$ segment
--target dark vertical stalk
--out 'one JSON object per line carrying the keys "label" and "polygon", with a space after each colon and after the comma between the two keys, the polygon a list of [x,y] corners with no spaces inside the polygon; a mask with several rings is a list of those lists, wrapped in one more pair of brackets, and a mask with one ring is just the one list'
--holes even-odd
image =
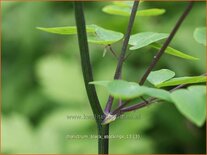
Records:
{"label": "dark vertical stalk", "polygon": [[[81,60],[82,69],[85,85],[86,90],[87,92],[88,98],[90,102],[93,113],[97,116],[101,116],[103,114],[96,92],[94,85],[89,85],[89,82],[93,81],[92,67],[91,66],[89,54],[89,50],[88,46],[86,28],[84,14],[82,4],[82,2],[75,2],[75,16],[76,20],[77,30],[79,45]],[[95,117],[97,121],[98,123],[99,121],[98,117]]]}
{"label": "dark vertical stalk", "polygon": [[109,137],[108,139],[109,133],[109,124],[105,125],[100,125],[102,124],[98,125],[98,133],[100,137],[98,139],[98,153],[101,154],[105,154],[105,155],[109,153]]}
{"label": "dark vertical stalk", "polygon": [[82,3],[84,2],[76,1],[78,2],[74,2],[75,12],[75,16],[77,28],[77,30],[79,45],[81,60],[82,71],[84,79],[85,86],[88,97],[93,114],[96,120],[96,122],[98,129],[98,150],[99,154],[108,154],[108,138],[105,138],[105,136],[108,136],[109,132],[109,125],[102,126],[101,124],[104,115],[98,99],[96,91],[94,85],[89,85],[89,82],[93,81],[92,67],[91,66],[87,38],[86,27],[84,13]]}

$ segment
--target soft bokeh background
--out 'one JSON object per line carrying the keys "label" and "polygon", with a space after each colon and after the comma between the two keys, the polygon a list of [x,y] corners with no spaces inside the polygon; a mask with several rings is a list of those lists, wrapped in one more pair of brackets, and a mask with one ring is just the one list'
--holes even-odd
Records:
{"label": "soft bokeh background", "polygon": [[[97,141],[94,139],[82,139],[76,140],[66,139],[70,135],[85,135],[96,134],[96,128],[94,120],[90,119],[69,119],[68,116],[81,115],[91,115],[91,111],[86,94],[81,73],[80,60],[77,40],[77,36],[60,36],[39,31],[34,28],[38,26],[47,27],[66,26],[75,24],[73,6],[72,2],[2,2],[2,97],[2,153],[97,153]],[[137,118],[138,119],[118,120],[111,124],[111,134],[118,135],[139,135],[140,139],[112,139],[110,142],[110,153],[126,153],[130,154],[147,153],[205,153],[205,125],[200,128],[196,127],[183,117],[174,106],[169,103],[163,103],[154,105],[136,112],[127,114]],[[189,61],[167,55],[164,56],[155,69],[168,68],[175,71],[177,76],[192,75],[199,75],[205,72],[205,47],[196,43],[193,37],[193,32],[196,27],[205,26],[205,2],[196,2],[195,6],[189,16],[184,23],[171,44],[178,49],[201,59],[198,61]],[[186,6],[186,2],[146,2],[142,4],[147,8],[155,7],[164,8],[168,11],[164,15],[155,17],[137,17],[134,27],[133,33],[144,31],[164,32],[168,33]],[[127,17],[109,15],[102,12],[101,8],[111,2],[85,2],[85,9],[87,24],[96,24],[105,28],[125,32],[128,19]],[[95,80],[110,80],[113,76],[116,64],[116,60],[109,52],[103,59],[102,55],[104,47],[90,44],[90,50]],[[152,49],[146,48],[142,48],[133,54],[124,65],[124,79],[131,81],[137,81],[141,76],[152,58],[155,51],[149,52]],[[105,104],[108,94],[104,89],[97,87],[98,93],[102,106]],[[121,42],[113,45],[115,51],[120,52]]]}

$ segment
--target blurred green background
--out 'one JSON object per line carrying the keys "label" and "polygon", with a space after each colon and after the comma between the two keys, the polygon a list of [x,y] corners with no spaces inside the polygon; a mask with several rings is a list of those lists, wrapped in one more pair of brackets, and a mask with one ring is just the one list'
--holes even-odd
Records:
{"label": "blurred green background", "polygon": [[[60,36],[39,31],[34,28],[38,26],[47,27],[55,27],[60,26],[75,25],[73,6],[72,2],[2,2],[2,8],[2,116],[2,153],[68,153],[72,154],[79,153],[97,153],[97,143],[96,139],[82,139],[76,140],[67,138],[68,135],[85,135],[96,134],[96,126],[93,119],[69,119],[69,116],[86,115],[92,115],[87,98],[81,72],[79,52],[76,36]],[[120,119],[111,124],[110,131],[111,135],[139,135],[140,139],[110,139],[110,153],[125,153],[129,154],[148,153],[205,153],[206,139],[205,125],[200,128],[196,127],[183,117],[174,106],[169,103],[163,103],[154,105],[129,114],[138,119]],[[200,58],[200,61],[193,61],[185,60],[168,55],[163,56],[161,60],[155,69],[168,68],[175,71],[177,76],[194,75],[199,75],[205,72],[206,60],[205,47],[196,43],[193,37],[193,32],[196,27],[205,26],[206,21],[205,2],[196,2],[192,11],[173,40],[171,45],[184,52]],[[145,31],[160,32],[164,32],[169,33],[173,26],[185,7],[187,2],[144,2],[143,5],[147,8],[157,7],[166,9],[165,15],[154,17],[137,17],[134,27],[133,33]],[[111,2],[85,2],[85,13],[87,24],[96,24],[105,28],[119,31],[124,33],[126,29],[128,18],[119,16],[109,15],[102,12],[101,8]],[[116,64],[116,58],[109,53],[103,58],[102,55],[104,47],[90,44],[90,51],[95,80],[112,80]],[[147,48],[142,48],[133,54],[124,65],[124,79],[131,81],[135,81],[142,76],[147,66],[150,62],[155,52],[147,52],[153,49]],[[104,89],[97,87],[99,97],[103,107],[106,102],[108,94]],[[112,46],[118,53],[120,50],[121,42]]]}

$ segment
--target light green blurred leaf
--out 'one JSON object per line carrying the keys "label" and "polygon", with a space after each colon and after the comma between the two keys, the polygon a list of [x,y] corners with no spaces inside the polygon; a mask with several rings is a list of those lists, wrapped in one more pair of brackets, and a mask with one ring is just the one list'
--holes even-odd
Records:
{"label": "light green blurred leaf", "polygon": [[[74,144],[74,140],[70,139],[67,139],[67,135],[73,135],[90,134],[91,128],[88,132],[88,130],[92,125],[93,122],[95,123],[93,119],[84,119],[84,116],[92,116],[86,114],[86,109],[83,108],[82,109],[80,105],[77,109],[73,108],[66,108],[58,109],[51,113],[47,115],[47,117],[43,119],[37,131],[37,135],[36,136],[38,140],[38,144],[39,148],[37,152],[42,154],[43,153],[47,153],[45,154],[52,153],[57,153],[57,154],[61,152],[61,150],[68,150],[67,152],[70,153],[80,153],[81,151],[74,148],[73,149]],[[78,144],[83,147],[81,148],[87,151],[87,147],[83,146],[81,140]],[[69,151],[68,148],[70,144],[70,149]],[[93,146],[92,144],[91,147]]]}
{"label": "light green blurred leaf", "polygon": [[129,16],[130,15],[131,9],[128,7],[123,7],[115,5],[107,5],[109,6],[105,6],[102,10],[103,12],[114,15]]}
{"label": "light green blurred leaf", "polygon": [[63,58],[59,56],[47,56],[49,57],[44,57],[38,61],[36,67],[36,71],[39,83],[44,94],[45,94],[51,99],[57,102],[58,103],[68,104],[68,103],[73,101],[83,103],[85,102],[86,96],[85,92],[84,85],[81,73],[81,69],[79,67],[79,62],[75,60],[68,60]]}
{"label": "light green blurred leaf", "polygon": [[150,73],[147,79],[148,81],[154,85],[157,85],[166,81],[174,77],[175,76],[175,72],[172,71],[167,69],[160,69],[162,70],[153,71]]}
{"label": "light green blurred leaf", "polygon": [[11,9],[13,9],[11,8],[20,4],[16,1],[9,1],[11,2],[7,1],[3,1],[1,2],[2,6],[1,8],[2,10],[2,15],[6,15],[4,14],[8,12],[6,11],[9,11]]}
{"label": "light green blurred leaf", "polygon": [[[129,154],[130,151],[130,154],[148,154],[150,152],[155,152],[155,144],[153,140],[148,136],[146,134],[145,138],[142,138],[142,135],[144,134],[137,134],[137,132],[136,132],[131,133],[130,131],[130,135],[140,135],[141,138],[139,139],[140,138],[135,139],[137,138],[127,138],[119,140],[115,139],[112,138],[111,141],[114,145],[110,150],[111,150],[112,154]],[[122,134],[122,133],[116,130],[116,133],[115,131],[114,135],[117,135],[117,132],[119,132],[118,136],[119,135],[121,135],[125,137],[129,137],[129,133],[125,135]],[[131,123],[135,124],[133,125],[138,125],[137,120]],[[126,123],[128,122],[122,122],[128,124],[123,126],[129,127],[127,126],[131,124]],[[140,125],[142,125],[141,123]],[[139,129],[138,130],[139,132]]]}
{"label": "light green blurred leaf", "polygon": [[197,42],[206,46],[206,27],[198,27],[200,28],[196,28],[193,35],[194,35],[194,37]]}
{"label": "light green blurred leaf", "polygon": [[[191,60],[198,60],[198,58],[192,56],[184,53],[180,51],[168,46],[165,51],[165,53],[175,56],[181,58]],[[152,47],[158,50],[160,50],[162,46],[162,45],[158,43],[154,43],[150,45]]]}
{"label": "light green blurred leaf", "polygon": [[100,85],[105,87],[109,93],[111,95],[115,97],[116,98],[127,99],[131,99],[136,98],[140,96],[145,95],[156,97],[164,100],[171,101],[170,96],[169,98],[169,94],[167,91],[159,89],[146,87],[145,86],[141,86],[138,84],[133,82],[129,82],[121,80],[116,80],[112,81],[98,81],[90,82],[90,84]]}
{"label": "light green blurred leaf", "polygon": [[[145,130],[149,129],[153,127],[153,121],[154,115],[153,117],[154,112],[159,109],[159,106],[150,106],[147,108],[143,108],[138,110],[140,111],[136,111],[129,113],[125,113],[117,118],[116,123],[113,123],[112,127],[111,125],[111,134],[127,134],[132,133],[130,134],[137,133],[138,130],[140,133],[145,132]],[[124,127],[120,128],[119,127],[127,123],[128,125],[126,126],[122,126]],[[139,99],[139,101],[137,100],[138,101],[133,104],[135,104],[142,100]],[[118,131],[117,129],[118,127],[119,129]],[[131,141],[131,139],[128,140]],[[143,118],[144,116],[144,120]]]}
{"label": "light green blurred leaf", "polygon": [[14,114],[13,112],[13,114],[3,117],[2,122],[2,143],[2,151],[4,152],[17,153],[21,154],[28,153],[28,152],[35,153],[35,148],[33,147],[35,144],[34,138],[35,138],[32,128],[32,127],[29,122],[24,116],[18,114]]}
{"label": "light green blurred leaf", "polygon": [[164,14],[166,12],[165,9],[152,8],[150,9],[141,10],[137,12],[137,16],[156,16]]}
{"label": "light green blurred leaf", "polygon": [[[125,6],[123,5],[126,5],[122,3],[118,5],[111,5],[105,6],[102,10],[103,12],[114,15],[129,16],[130,16],[131,12],[131,7]],[[151,8],[152,9],[138,10],[136,15],[139,16],[156,16],[161,15],[165,13],[165,9]]]}
{"label": "light green blurred leaf", "polygon": [[[88,41],[91,43],[97,44],[101,44],[105,45],[112,44],[116,42],[117,42],[122,39],[124,35],[122,33],[113,31],[112,30],[108,30],[103,28],[96,25],[87,25],[86,28],[86,30],[88,34]],[[47,32],[52,33],[58,34],[65,35],[77,34],[77,30],[76,26],[72,26],[68,27],[63,27],[47,28],[37,27],[37,29]]]}
{"label": "light green blurred leaf", "polygon": [[172,79],[157,85],[155,86],[159,88],[161,87],[172,86],[183,84],[188,84],[201,83],[206,82],[206,76],[193,76],[191,77],[184,77],[174,78]]}
{"label": "light green blurred leaf", "polygon": [[173,101],[175,105],[182,114],[191,121],[198,126],[202,126],[204,124],[206,117],[206,87],[204,86],[192,86],[187,89],[181,89],[174,92],[172,92],[171,96]]}
{"label": "light green blurred leaf", "polygon": [[152,43],[159,41],[168,37],[168,34],[164,33],[148,32],[142,32],[137,34],[131,35],[129,42],[130,45],[132,45],[132,47],[130,47],[130,50],[136,50],[143,47],[150,45]]}

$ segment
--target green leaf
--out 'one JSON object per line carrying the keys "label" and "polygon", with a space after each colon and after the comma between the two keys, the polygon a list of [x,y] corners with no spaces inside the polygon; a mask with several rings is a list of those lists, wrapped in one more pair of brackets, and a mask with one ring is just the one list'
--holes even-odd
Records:
{"label": "green leaf", "polygon": [[128,99],[135,98],[140,96],[143,95],[143,92],[141,88],[138,84],[134,83],[121,80],[116,80],[112,81],[98,81],[90,82],[90,84],[94,84],[99,85],[106,87],[109,93],[110,94],[115,97],[117,98]]}
{"label": "green leaf", "polygon": [[159,41],[168,37],[170,35],[165,33],[148,32],[147,32],[142,32],[137,34],[131,35],[129,42],[130,45],[134,45],[131,47],[130,46],[130,50],[135,50],[149,45],[155,42]]}
{"label": "green leaf", "polygon": [[120,99],[118,98],[125,99],[133,99],[143,95],[146,95],[156,97],[160,99],[167,100],[167,101],[171,101],[169,92],[168,92],[164,90],[154,88],[144,87],[146,86],[141,86],[138,84],[133,82],[129,82],[121,80],[116,80],[112,81],[98,81],[90,82],[90,84],[100,85],[105,87],[109,93],[110,95],[115,96],[113,97]]}
{"label": "green leaf", "polygon": [[170,97],[170,93],[168,91],[161,89],[151,88],[142,86],[144,89],[144,95],[150,96],[163,100],[171,102],[172,101]]}
{"label": "green leaf", "polygon": [[141,10],[137,12],[137,16],[156,16],[164,14],[166,12],[165,9],[151,8],[153,9],[149,9]]}
{"label": "green leaf", "polygon": [[206,28],[204,27],[198,27],[200,28],[196,28],[193,35],[194,35],[194,37],[197,42],[206,46]]}
{"label": "green leaf", "polygon": [[110,5],[106,6],[103,8],[102,9],[103,12],[114,15],[129,16],[130,16],[131,8],[127,7],[125,7],[114,5]]}
{"label": "green leaf", "polygon": [[[57,27],[49,28],[37,27],[38,30],[40,30],[51,33],[64,35],[68,35],[77,34],[77,30],[76,26],[69,26],[65,27]],[[87,33],[94,33],[96,29],[96,26],[94,25],[87,25],[86,28]]]}
{"label": "green leaf", "polygon": [[206,76],[193,76],[191,77],[186,77],[174,78],[172,79],[157,85],[155,86],[159,88],[161,87],[172,86],[183,84],[188,84],[201,83],[206,82]]}
{"label": "green leaf", "polygon": [[[109,30],[103,28],[96,25],[87,25],[86,28],[86,30],[88,34],[88,41],[91,43],[97,44],[101,44],[105,45],[112,44],[122,39],[124,35],[122,33]],[[75,26],[72,26],[68,27],[63,27],[47,28],[37,27],[37,29],[47,32],[52,33],[64,35],[68,35],[77,34],[77,28]]]}
{"label": "green leaf", "polygon": [[[119,5],[111,5],[105,6],[102,10],[103,12],[114,15],[129,16],[130,16],[131,12],[131,7],[124,6],[124,3],[123,6]],[[165,9],[151,8],[153,9],[138,10],[136,15],[139,16],[156,16],[161,15],[165,13]]]}
{"label": "green leaf", "polygon": [[95,33],[91,34],[92,33],[89,33],[88,40],[90,43],[101,44],[106,45],[111,44],[117,42],[122,39],[124,35],[122,33],[109,30],[102,28],[98,26],[96,26]]}
{"label": "green leaf", "polygon": [[181,89],[171,93],[171,97],[174,102],[175,105],[180,112],[187,118],[198,126],[202,126],[204,124],[206,117],[206,87],[204,86],[190,86],[192,87],[188,87],[188,89]]}
{"label": "green leaf", "polygon": [[154,85],[157,85],[162,83],[174,77],[175,76],[175,72],[172,71],[167,69],[160,69],[162,70],[153,71],[150,73],[147,79],[148,81]]}
{"label": "green leaf", "polygon": [[[168,46],[165,51],[165,53],[175,56],[181,58],[191,60],[198,60],[198,58],[192,56],[184,53],[173,48]],[[162,45],[158,43],[154,43],[150,45],[152,47],[158,50],[160,50],[162,46]]]}

